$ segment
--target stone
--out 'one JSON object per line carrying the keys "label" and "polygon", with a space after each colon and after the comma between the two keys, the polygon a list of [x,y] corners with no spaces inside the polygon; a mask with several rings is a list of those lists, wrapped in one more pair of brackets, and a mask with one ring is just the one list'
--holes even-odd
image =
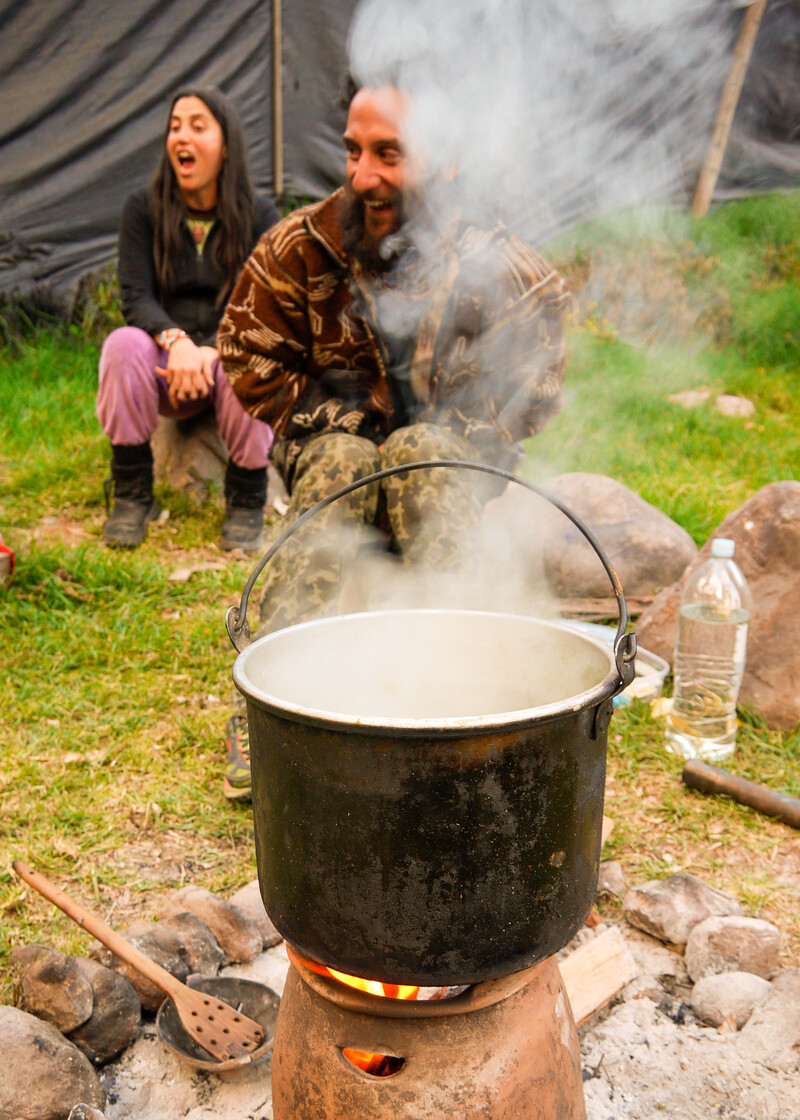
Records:
{"label": "stone", "polygon": [[[557,476],[546,481],[542,486],[579,517],[595,535],[622,583],[627,597],[648,599],[678,579],[697,554],[697,547],[688,533],[659,510],[619,482],[602,475],[575,472]],[[561,513],[553,509],[538,530],[547,533],[544,555],[544,569],[553,593],[562,598],[607,598],[613,595],[611,583],[597,555],[577,528]]]}
{"label": "stone", "polygon": [[258,881],[257,879],[252,881],[235,893],[229,900],[232,904],[237,906],[254,919],[260,930],[262,937],[263,948],[269,948],[277,944],[282,940],[282,936],[274,926],[265,909],[262,898]]}
{"label": "stone", "polygon": [[[199,415],[181,420],[161,416],[150,442],[153,452],[155,477],[173,489],[194,495],[202,503],[214,495],[223,493],[228,453],[218,429],[213,409],[209,409]],[[268,468],[268,502],[281,514],[286,511],[288,495],[281,477],[270,462]]]}
{"label": "stone", "polygon": [[92,1014],[94,998],[91,985],[81,971],[75,959],[55,951],[48,951],[37,956],[22,977],[22,1001],[24,1010],[50,1023],[65,1034],[87,1021]]}
{"label": "stone", "polygon": [[726,1022],[733,1021],[738,1029],[742,1028],[758,1005],[764,1002],[773,988],[770,982],[750,972],[725,972],[727,973],[706,976],[695,984],[691,994],[691,1006],[698,1018],[713,1026],[719,1026]]}
{"label": "stone", "polygon": [[262,950],[263,941],[261,931],[255,920],[237,906],[205,889],[190,885],[181,889],[168,901],[161,914],[161,918],[168,918],[187,909],[198,917],[207,925],[224,953],[224,963],[252,961]]}
{"label": "stone", "polygon": [[673,657],[677,630],[680,595],[684,585],[699,564],[709,558],[713,537],[728,537],[736,542],[735,559],[746,578],[753,596],[753,608],[748,637],[745,671],[739,697],[740,704],[753,708],[771,728],[790,730],[800,722],[800,481],[782,481],[767,485],[725,519],[676,583],[660,592],[638,619],[636,633],[641,646],[670,661]]}
{"label": "stone", "polygon": [[699,923],[712,916],[740,915],[744,912],[736,899],[687,873],[681,872],[659,880],[652,880],[628,891],[623,907],[623,915],[630,924],[668,943],[682,945],[686,943],[691,930]]}
{"label": "stone", "polygon": [[12,964],[19,970],[20,974],[24,973],[35,961],[44,955],[53,952],[49,947],[36,943],[18,947],[13,950],[10,957]]}
{"label": "stone", "polygon": [[[190,971],[185,958],[179,952],[175,935],[168,936],[162,931],[152,932],[157,923],[138,923],[131,928],[137,932],[128,931],[123,935],[133,945],[179,980],[184,983]],[[164,992],[129,964],[119,959],[106,946],[99,946],[91,952],[92,958],[124,976],[134,988],[144,1010],[152,1012],[157,1011],[166,996]]]}
{"label": "stone", "polygon": [[141,1006],[139,998],[130,982],[122,975],[96,961],[77,957],[77,966],[92,987],[94,1002],[92,1014],[87,1021],[69,1033],[69,1037],[94,1065],[98,1065],[109,1061],[131,1044],[137,1036],[141,1020]]}
{"label": "stone", "polygon": [[154,472],[157,479],[165,482],[172,489],[193,494],[201,501],[206,501],[214,491],[221,492],[228,458],[227,450],[218,429],[213,409],[208,409],[197,416],[181,420],[161,416],[151,440],[154,460]]}
{"label": "stone", "polygon": [[756,1008],[736,1040],[738,1050],[750,1060],[759,1061],[771,1071],[792,1074],[800,1073],[800,970],[792,968],[781,972],[772,983],[767,999]]}
{"label": "stone", "polygon": [[68,1120],[106,1120],[104,1113],[97,1109],[82,1103],[77,1105],[70,1111]]}
{"label": "stone", "polygon": [[673,394],[668,395],[667,400],[671,403],[677,404],[682,407],[688,409],[694,408],[706,402],[712,395],[710,389],[700,388],[702,389],[692,389]]}
{"label": "stone", "polygon": [[0,1079],[0,1117],[4,1120],[67,1120],[73,1107],[82,1103],[101,1110],[105,1105],[105,1094],[95,1072],[87,1058],[51,1024],[15,1007],[0,1005],[0,1052],[3,1064],[3,1075]]}
{"label": "stone", "polygon": [[738,971],[751,972],[768,980],[777,973],[779,966],[781,935],[777,927],[767,921],[740,916],[709,917],[691,929],[686,945],[686,965],[690,977],[695,982],[708,975]]}
{"label": "stone", "polygon": [[204,921],[190,911],[180,911],[165,919],[155,922],[136,923],[129,929],[129,935],[139,935],[146,934],[156,939],[166,952],[180,956],[185,962],[188,974],[194,973],[206,976],[216,975],[224,958],[223,951]]}
{"label": "stone", "polygon": [[625,896],[627,888],[621,865],[615,861],[606,861],[600,863],[597,891],[598,895],[606,894],[621,898]]}
{"label": "stone", "polygon": [[728,394],[722,394],[716,399],[715,406],[716,410],[722,415],[727,417],[748,419],[754,417],[756,410],[754,403],[747,398]]}

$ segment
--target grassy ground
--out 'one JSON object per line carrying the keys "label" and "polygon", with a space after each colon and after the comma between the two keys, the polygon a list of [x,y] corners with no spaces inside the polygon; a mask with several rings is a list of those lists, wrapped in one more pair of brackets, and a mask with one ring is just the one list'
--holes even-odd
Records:
{"label": "grassy ground", "polygon": [[[154,916],[167,894],[189,880],[224,894],[255,876],[250,809],[225,802],[221,794],[222,747],[233,653],[224,630],[224,610],[238,598],[250,566],[215,549],[222,509],[219,499],[202,508],[180,495],[161,493],[172,514],[135,553],[108,551],[100,545],[107,449],[92,412],[98,349],[79,332],[50,331],[20,342],[0,355],[0,532],[18,552],[18,570],[10,589],[0,592],[0,620],[5,686],[0,693],[0,973],[13,946],[35,940],[72,952],[86,952],[87,936],[14,877],[11,860],[25,858],[122,930],[134,916]],[[669,514],[702,543],[724,516],[771,480],[796,477],[800,454],[800,397],[796,385],[800,324],[800,195],[732,203],[698,224],[672,213],[594,226],[552,250],[577,290],[566,409],[530,447],[526,470],[535,479],[566,470],[592,470],[616,477]],[[603,856],[619,859],[632,883],[684,868],[737,895],[749,914],[774,920],[785,932],[786,962],[800,963],[800,839],[796,833],[741,806],[686,791],[679,782],[680,763],[664,753],[662,725],[643,704],[620,708],[610,730],[607,812],[616,826]],[[745,715],[733,770],[800,797],[800,735],[772,732]],[[753,421],[725,419],[708,402],[689,412],[666,401],[667,394],[702,386],[749,397],[757,407]],[[169,579],[176,569],[205,561],[217,564],[182,584]]]}

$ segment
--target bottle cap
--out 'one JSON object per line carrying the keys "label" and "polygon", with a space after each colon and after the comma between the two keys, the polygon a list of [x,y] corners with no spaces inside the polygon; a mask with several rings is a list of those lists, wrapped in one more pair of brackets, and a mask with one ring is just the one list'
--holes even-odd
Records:
{"label": "bottle cap", "polygon": [[735,550],[735,541],[725,538],[717,538],[712,541],[711,556],[718,558],[733,558]]}

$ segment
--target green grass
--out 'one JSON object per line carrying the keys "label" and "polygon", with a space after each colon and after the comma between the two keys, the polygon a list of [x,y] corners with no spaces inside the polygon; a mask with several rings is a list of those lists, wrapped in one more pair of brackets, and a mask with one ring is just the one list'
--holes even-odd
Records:
{"label": "green grass", "polygon": [[[188,880],[224,893],[255,877],[250,807],[230,805],[221,795],[224,732],[234,654],[224,629],[224,610],[238,599],[250,566],[214,549],[223,508],[218,498],[202,506],[184,496],[160,492],[171,514],[136,552],[112,552],[100,546],[108,447],[94,416],[98,346],[74,328],[32,332],[0,354],[0,532],[19,555],[12,586],[0,592],[3,687],[0,691],[0,970],[12,947],[37,939],[70,952],[86,952],[89,938],[16,879],[10,861],[25,858],[122,929],[135,917],[154,917],[167,894]],[[703,543],[723,518],[769,481],[796,477],[800,460],[800,395],[797,384],[800,295],[800,194],[730,203],[699,223],[676,213],[627,215],[580,230],[551,249],[576,290],[565,409],[529,446],[525,473],[538,480],[575,469],[609,474],[644,496]],[[786,935],[787,961],[800,962],[800,916],[795,903],[800,871],[795,833],[741,806],[688,791],[679,782],[680,762],[663,752],[663,724],[636,702],[618,710],[610,729],[608,811],[616,825],[605,858],[619,858],[631,883],[683,868],[736,893],[749,913],[776,920]],[[800,736],[770,731],[744,712],[734,770],[800,797]],[[754,420],[725,419],[714,410],[713,398],[721,392],[745,395],[757,406]],[[168,578],[175,567],[213,558],[223,565],[178,584]],[[666,396],[698,387],[711,389],[712,399],[688,412]]]}
{"label": "green grass", "polygon": [[[797,384],[800,331],[800,195],[766,197],[726,206],[700,223],[679,215],[650,216],[643,236],[632,237],[629,225],[599,223],[555,246],[554,258],[577,283],[577,309],[571,334],[565,408],[542,435],[529,443],[529,472],[535,478],[576,470],[607,474],[630,487],[682,525],[702,545],[721,520],[767,483],[797,477],[800,460],[800,392]],[[757,409],[752,421],[724,417],[714,409],[714,400],[722,393],[749,398]],[[698,387],[712,391],[709,401],[688,411],[667,396]],[[640,306],[636,299],[644,289],[652,297]]]}

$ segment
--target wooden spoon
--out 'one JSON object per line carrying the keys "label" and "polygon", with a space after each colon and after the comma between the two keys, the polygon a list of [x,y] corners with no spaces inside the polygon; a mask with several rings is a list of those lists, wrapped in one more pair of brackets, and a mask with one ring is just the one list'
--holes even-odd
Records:
{"label": "wooden spoon", "polygon": [[208,994],[188,987],[114,931],[101,920],[72,899],[40,873],[35,871],[19,859],[11,865],[19,876],[107,947],[119,958],[132,966],[171,998],[185,1029],[198,1044],[220,1061],[238,1060],[243,1066],[251,1061],[251,1054],[264,1039],[264,1031],[260,1024],[244,1015],[228,1004]]}

